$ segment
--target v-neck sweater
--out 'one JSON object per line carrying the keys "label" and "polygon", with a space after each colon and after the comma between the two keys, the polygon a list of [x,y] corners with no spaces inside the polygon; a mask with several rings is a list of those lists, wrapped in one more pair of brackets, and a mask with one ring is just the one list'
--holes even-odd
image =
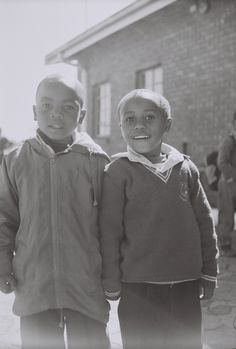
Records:
{"label": "v-neck sweater", "polygon": [[109,165],[104,178],[102,202],[100,216],[101,243],[103,258],[103,280],[105,289],[112,292],[119,290],[121,280],[127,282],[174,282],[190,280],[200,278],[203,274],[215,277],[217,273],[216,254],[217,256],[216,236],[210,207],[199,179],[199,172],[190,159],[185,158],[165,173],[153,173],[140,163],[130,161],[126,158],[118,158]]}

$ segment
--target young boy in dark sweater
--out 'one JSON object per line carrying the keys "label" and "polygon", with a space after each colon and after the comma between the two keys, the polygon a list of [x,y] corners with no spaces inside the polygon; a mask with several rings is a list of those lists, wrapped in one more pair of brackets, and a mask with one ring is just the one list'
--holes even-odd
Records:
{"label": "young boy in dark sweater", "polygon": [[211,210],[199,179],[199,172],[188,156],[182,154],[174,148],[162,142],[165,133],[169,131],[172,120],[168,101],[161,95],[147,89],[138,89],[130,92],[119,102],[118,113],[122,135],[127,145],[127,152],[116,155],[114,161],[108,165],[105,173],[100,218],[101,239],[103,260],[103,283],[106,295],[109,300],[120,298],[118,312],[124,349],[174,349],[201,349],[201,314],[200,299],[208,299],[212,297],[216,285],[217,267],[216,259],[217,255],[216,237]]}

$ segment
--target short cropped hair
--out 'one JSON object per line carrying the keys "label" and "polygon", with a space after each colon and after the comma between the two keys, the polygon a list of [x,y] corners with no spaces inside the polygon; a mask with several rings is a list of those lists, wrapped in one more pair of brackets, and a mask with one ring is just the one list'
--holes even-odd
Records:
{"label": "short cropped hair", "polygon": [[134,89],[124,96],[120,101],[118,105],[117,111],[119,119],[120,119],[120,115],[121,109],[129,100],[137,98],[141,98],[153,102],[159,109],[163,111],[164,116],[169,119],[171,118],[171,110],[170,105],[167,99],[160,94],[151,90],[147,89]]}
{"label": "short cropped hair", "polygon": [[59,74],[51,74],[42,79],[38,85],[36,92],[36,99],[39,90],[41,86],[45,83],[59,82],[61,83],[75,92],[75,93],[78,98],[81,108],[83,107],[84,101],[84,89],[81,83],[78,79],[69,78],[63,75]]}

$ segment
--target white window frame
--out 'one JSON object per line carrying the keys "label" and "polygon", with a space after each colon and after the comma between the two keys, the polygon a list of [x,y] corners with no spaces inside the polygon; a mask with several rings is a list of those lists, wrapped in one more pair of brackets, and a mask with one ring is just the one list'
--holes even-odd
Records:
{"label": "white window frame", "polygon": [[158,65],[158,66],[140,71],[137,74],[137,87],[140,88],[146,88],[152,90],[161,94],[163,94],[163,70],[161,65]]}
{"label": "white window frame", "polygon": [[98,117],[97,132],[96,136],[101,137],[106,137],[110,136],[111,132],[111,85],[108,81],[99,85],[99,110]]}

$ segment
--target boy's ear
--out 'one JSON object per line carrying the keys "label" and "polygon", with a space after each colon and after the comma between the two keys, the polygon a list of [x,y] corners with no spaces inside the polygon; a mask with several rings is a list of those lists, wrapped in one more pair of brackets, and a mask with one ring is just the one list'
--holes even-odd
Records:
{"label": "boy's ear", "polygon": [[170,130],[172,122],[172,119],[170,118],[166,120],[166,123],[165,132],[168,132]]}
{"label": "boy's ear", "polygon": [[33,108],[34,120],[37,121],[37,116],[36,109],[36,105],[33,105]]}
{"label": "boy's ear", "polygon": [[80,118],[79,116],[78,124],[82,124],[83,121],[86,114],[86,110],[84,109],[82,109],[80,113]]}

